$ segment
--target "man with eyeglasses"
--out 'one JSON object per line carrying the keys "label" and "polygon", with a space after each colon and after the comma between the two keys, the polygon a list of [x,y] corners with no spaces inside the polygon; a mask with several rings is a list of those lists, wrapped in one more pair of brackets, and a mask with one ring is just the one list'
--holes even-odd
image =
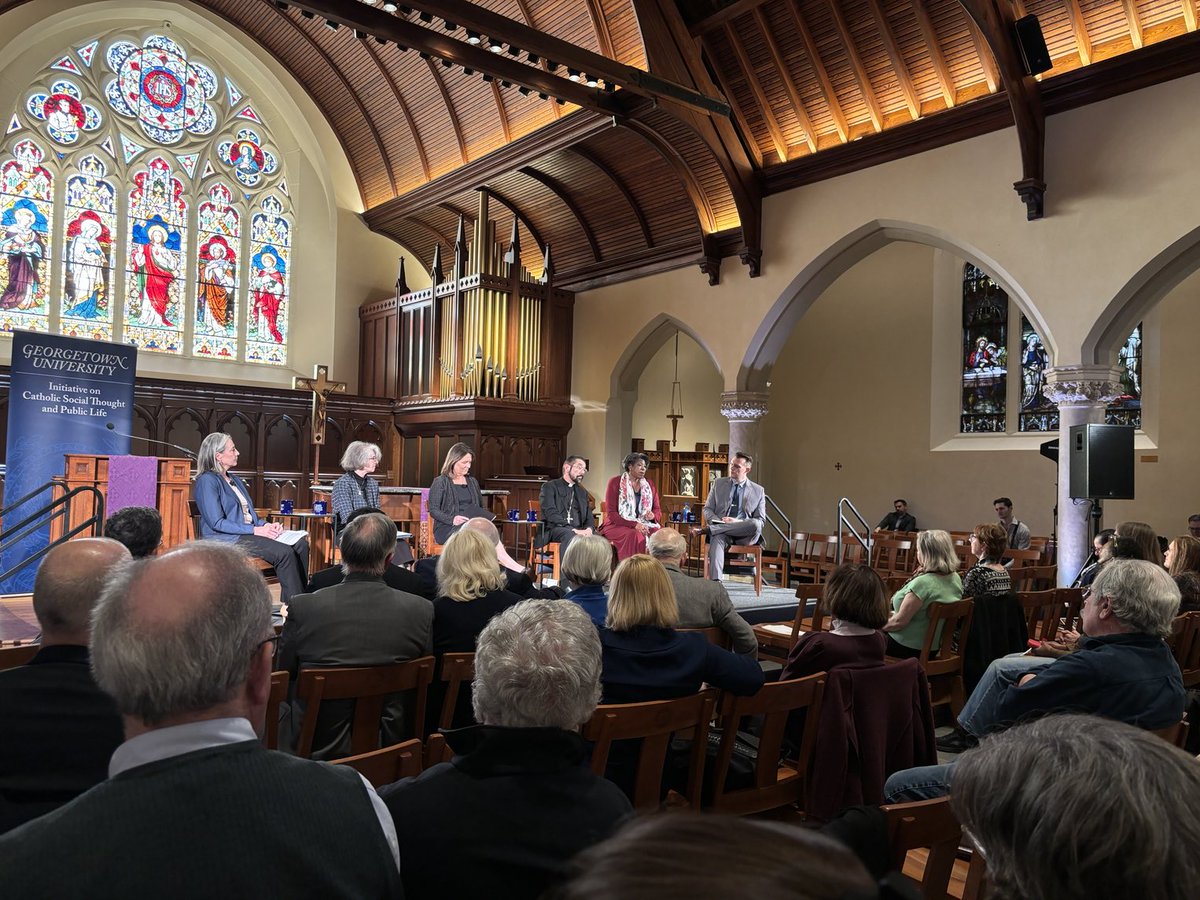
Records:
{"label": "man with eyeglasses", "polygon": [[266,584],[242,551],[223,543],[196,541],[159,556],[122,565],[109,578],[92,618],[92,667],[100,688],[112,697],[123,719],[126,738],[109,763],[109,778],[69,804],[0,837],[0,880],[7,896],[118,898],[167,892],[177,898],[273,896],[363,898],[402,897],[395,831],[386,809],[369,784],[350,768],[333,767],[266,750],[259,740],[267,712],[275,638],[271,631],[271,606]]}
{"label": "man with eyeglasses", "polygon": [[594,517],[590,498],[582,483],[587,471],[587,464],[583,457],[571,454],[562,463],[562,477],[545,482],[540,492],[541,519],[543,523],[543,530],[539,540],[539,547],[554,542],[559,545],[560,559],[575,536],[591,535]]}

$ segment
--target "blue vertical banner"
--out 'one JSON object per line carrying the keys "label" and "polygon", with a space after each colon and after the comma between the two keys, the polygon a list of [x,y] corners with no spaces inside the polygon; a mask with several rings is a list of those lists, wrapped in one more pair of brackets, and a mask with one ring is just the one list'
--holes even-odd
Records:
{"label": "blue vertical banner", "polygon": [[[133,397],[137,350],[133,346],[24,331],[13,331],[4,503],[6,508],[50,480],[64,475],[65,454],[128,454],[133,421]],[[0,572],[5,572],[45,546],[49,540],[48,522],[17,542],[6,541],[0,564]],[[46,491],[4,514],[4,527],[10,528],[51,501],[53,493]],[[0,593],[30,592],[37,566],[31,565],[0,583]]]}

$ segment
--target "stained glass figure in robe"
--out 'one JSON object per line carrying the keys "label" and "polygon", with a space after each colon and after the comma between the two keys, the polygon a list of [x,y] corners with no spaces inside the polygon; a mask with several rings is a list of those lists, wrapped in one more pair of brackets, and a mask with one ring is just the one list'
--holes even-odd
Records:
{"label": "stained glass figure in robe", "polygon": [[116,188],[102,177],[106,174],[106,165],[94,155],[89,155],[79,162],[79,173],[68,180],[66,195],[66,252],[63,262],[63,303],[59,331],[65,335],[105,340],[112,340],[113,309],[110,301],[113,243],[116,227],[115,208]]}
{"label": "stained glass figure in robe", "polygon": [[192,352],[199,357],[233,359],[237,356],[237,270],[240,242],[240,216],[232,204],[233,192],[224,184],[218,182],[209,187],[207,199],[200,204],[198,211],[199,224],[196,311]]}
{"label": "stained glass figure in robe", "polygon": [[962,311],[963,331],[961,431],[965,433],[1003,433],[1006,429],[1007,347],[1008,297],[982,270],[968,263],[964,266]]}
{"label": "stained glass figure in robe", "polygon": [[1107,405],[1105,420],[1107,424],[1131,426],[1137,428],[1141,428],[1142,356],[1142,324],[1138,323],[1118,352],[1118,366],[1123,394]]}
{"label": "stained glass figure in robe", "polygon": [[251,220],[251,262],[250,287],[251,299],[247,327],[247,361],[286,365],[286,342],[288,326],[288,273],[290,265],[291,222],[282,212],[282,205],[278,198],[272,195],[264,199],[259,210]]}
{"label": "stained glass figure in robe", "polygon": [[182,267],[183,232],[188,207],[182,196],[183,186],[163,157],[156,157],[134,176],[134,187],[129,196],[129,264],[125,313],[125,337],[127,341],[147,350],[172,353],[181,353],[184,271]]}
{"label": "stained glass figure in robe", "polygon": [[44,155],[40,147],[28,139],[17,142],[13,149],[13,156],[0,167],[0,261],[0,327],[7,331],[17,328],[41,331],[48,330],[48,261],[50,253],[50,217],[52,213],[53,178],[41,164]]}
{"label": "stained glass figure in robe", "polygon": [[1021,432],[1034,432],[1057,431],[1059,426],[1058,406],[1046,397],[1043,390],[1047,383],[1046,373],[1050,364],[1049,356],[1041,337],[1027,318],[1022,316],[1021,374],[1022,388],[1019,428]]}

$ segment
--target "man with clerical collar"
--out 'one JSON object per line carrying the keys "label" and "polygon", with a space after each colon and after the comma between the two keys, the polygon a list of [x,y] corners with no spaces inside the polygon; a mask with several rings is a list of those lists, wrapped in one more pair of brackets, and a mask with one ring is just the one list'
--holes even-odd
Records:
{"label": "man with clerical collar", "polygon": [[540,492],[541,519],[543,526],[540,544],[559,543],[560,560],[574,537],[592,534],[593,514],[590,497],[581,484],[587,472],[587,463],[582,457],[570,454],[562,464],[562,477],[544,483]]}

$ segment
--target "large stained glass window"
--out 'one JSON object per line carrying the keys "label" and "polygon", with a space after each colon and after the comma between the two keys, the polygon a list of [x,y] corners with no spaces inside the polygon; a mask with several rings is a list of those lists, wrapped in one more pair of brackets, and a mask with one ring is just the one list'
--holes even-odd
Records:
{"label": "large stained glass window", "polygon": [[1106,409],[1106,423],[1113,425],[1128,425],[1141,428],[1142,366],[1142,324],[1138,323],[1120,350],[1118,356],[1118,364],[1122,387],[1122,395],[1109,403]]}
{"label": "large stained glass window", "polygon": [[968,263],[964,265],[963,276],[962,335],[962,395],[960,426],[962,433],[993,433],[1006,431],[1007,349],[1008,297],[983,271]]}
{"label": "large stained glass window", "polygon": [[202,358],[286,365],[294,226],[291,197],[278,151],[255,104],[236,83],[176,39],[162,34],[116,32],[68,50],[49,64],[8,121],[0,162],[0,329],[22,328],[130,342],[147,351]]}

